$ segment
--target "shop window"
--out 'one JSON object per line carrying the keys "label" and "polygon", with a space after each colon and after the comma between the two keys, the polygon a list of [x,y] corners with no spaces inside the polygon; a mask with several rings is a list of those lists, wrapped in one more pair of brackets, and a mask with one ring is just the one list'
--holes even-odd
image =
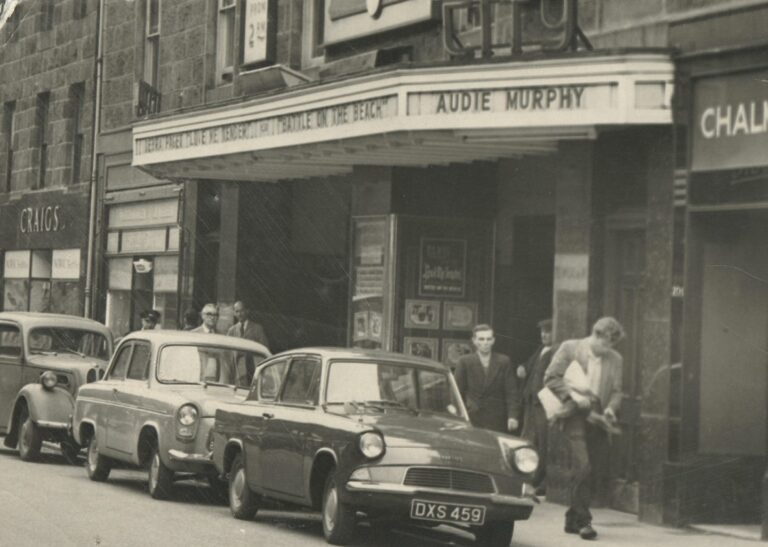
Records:
{"label": "shop window", "polygon": [[13,169],[13,157],[14,153],[13,144],[13,138],[15,130],[14,125],[14,119],[16,104],[14,100],[4,103],[2,129],[3,141],[5,145],[5,164],[4,179],[2,189],[5,192],[9,192],[12,188],[11,181]]}
{"label": "shop window", "polygon": [[144,43],[144,57],[143,80],[156,89],[158,86],[159,48],[160,26],[160,0],[146,0],[145,22]]}
{"label": "shop window", "polygon": [[217,83],[226,83],[232,81],[233,75],[235,52],[235,30],[236,0],[217,0],[218,11],[217,12],[217,51],[216,55],[217,71]]}
{"label": "shop window", "polygon": [[303,63],[305,67],[317,65],[323,62],[324,58],[324,49],[323,45],[324,41],[326,0],[308,0],[304,2],[303,23],[303,31],[302,35],[304,38],[302,51]]}
{"label": "shop window", "polygon": [[6,251],[4,261],[4,285],[3,308],[6,311],[27,311],[29,307],[30,260],[30,251],[26,250],[20,251]]}
{"label": "shop window", "polygon": [[72,131],[71,135],[72,143],[71,170],[70,183],[75,184],[79,182],[81,173],[81,158],[83,153],[84,135],[82,119],[83,115],[84,97],[84,83],[80,82],[71,86],[69,96],[71,107],[71,115]]}
{"label": "shop window", "polygon": [[42,188],[46,187],[46,179],[48,163],[49,123],[50,91],[37,94],[36,113],[37,141],[39,154],[38,175],[38,188]]}

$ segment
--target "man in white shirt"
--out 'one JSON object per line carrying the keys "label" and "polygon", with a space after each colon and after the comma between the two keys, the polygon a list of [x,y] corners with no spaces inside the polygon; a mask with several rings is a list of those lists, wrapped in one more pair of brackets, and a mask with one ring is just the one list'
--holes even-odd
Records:
{"label": "man in white shirt", "polygon": [[191,332],[195,332],[215,334],[217,333],[216,327],[217,325],[219,314],[216,304],[212,303],[208,303],[203,308],[201,312],[201,316],[203,323],[198,327],[192,330]]}

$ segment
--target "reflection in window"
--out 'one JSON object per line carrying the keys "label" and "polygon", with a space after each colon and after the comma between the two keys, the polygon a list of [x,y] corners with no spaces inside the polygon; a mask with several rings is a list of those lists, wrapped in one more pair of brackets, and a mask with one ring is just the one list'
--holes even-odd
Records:
{"label": "reflection in window", "polygon": [[0,357],[17,357],[21,355],[21,336],[18,328],[10,325],[0,325]]}
{"label": "reflection in window", "polygon": [[157,366],[157,377],[159,381],[166,383],[186,383],[190,384],[207,383],[241,387],[247,388],[250,384],[256,365],[263,360],[264,356],[251,352],[205,346],[188,346],[176,345],[163,348]]}
{"label": "reflection in window", "polygon": [[281,382],[286,365],[286,361],[282,361],[266,367],[260,373],[258,382],[259,400],[274,400],[278,394]]}
{"label": "reflection in window", "polygon": [[319,363],[311,360],[294,360],[285,379],[285,386],[281,400],[285,402],[289,402],[303,404],[316,404],[317,390],[319,383]]}

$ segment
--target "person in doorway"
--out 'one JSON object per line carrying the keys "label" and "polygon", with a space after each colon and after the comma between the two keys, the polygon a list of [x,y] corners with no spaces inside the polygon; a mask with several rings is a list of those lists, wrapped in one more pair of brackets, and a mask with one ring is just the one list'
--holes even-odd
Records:
{"label": "person in doorway", "polygon": [[522,393],[523,415],[523,422],[522,437],[529,441],[536,449],[540,458],[539,468],[532,481],[536,495],[545,495],[545,488],[543,484],[546,474],[546,468],[549,426],[546,414],[538,397],[538,393],[544,387],[544,375],[558,347],[553,344],[553,324],[551,319],[545,319],[538,323],[540,334],[541,344],[524,364],[520,365],[517,370],[517,374],[523,383]]}
{"label": "person in doorway", "polygon": [[241,300],[234,303],[234,314],[237,321],[233,326],[228,329],[227,335],[243,338],[257,342],[268,348],[269,341],[261,324],[255,322],[250,319],[248,307]]}
{"label": "person in doorway", "polygon": [[472,341],[476,349],[474,353],[462,356],[459,360],[454,374],[459,390],[467,408],[471,422],[475,426],[505,433],[513,431],[519,426],[520,396],[517,377],[508,357],[491,351],[495,341],[493,328],[485,323],[474,327]]}
{"label": "person in doorway", "polygon": [[[571,478],[568,509],[565,516],[565,533],[579,534],[582,539],[596,539],[597,533],[591,525],[592,517],[589,509],[592,499],[592,474],[607,453],[608,446],[606,429],[597,425],[599,421],[612,424],[616,422],[616,417],[622,398],[622,374],[623,358],[613,348],[624,336],[623,326],[613,317],[601,317],[593,326],[591,335],[585,338],[564,341],[558,349],[545,373],[544,384],[567,406],[572,407],[575,411],[564,413],[559,419],[571,453]],[[573,376],[570,370],[571,366],[579,367],[583,375],[583,384],[588,387],[574,388],[574,383],[565,376]]]}
{"label": "person in doorway", "polygon": [[156,329],[161,316],[159,311],[152,309],[143,311],[140,315],[141,323],[141,330],[152,330]]}
{"label": "person in doorway", "polygon": [[188,331],[193,330],[199,326],[200,322],[200,316],[199,312],[192,308],[188,308],[185,312],[183,318],[184,323],[183,326],[183,330]]}
{"label": "person in doorway", "polygon": [[207,303],[203,308],[201,312],[202,324],[196,328],[195,328],[190,332],[195,332],[216,334],[217,332],[216,328],[218,320],[219,314],[216,304],[212,303]]}

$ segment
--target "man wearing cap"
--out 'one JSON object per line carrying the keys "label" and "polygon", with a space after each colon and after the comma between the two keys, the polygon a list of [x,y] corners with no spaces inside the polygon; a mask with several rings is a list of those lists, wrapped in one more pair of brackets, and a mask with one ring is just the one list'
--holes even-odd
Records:
{"label": "man wearing cap", "polygon": [[234,305],[234,315],[238,322],[228,329],[227,335],[243,338],[260,343],[268,348],[268,339],[262,325],[249,319],[249,310],[243,301],[237,301]]}
{"label": "man wearing cap", "polygon": [[[565,405],[576,409],[558,418],[562,426],[563,433],[569,445],[571,458],[569,506],[565,516],[565,533],[579,534],[582,539],[596,539],[597,533],[591,526],[592,516],[589,508],[592,498],[592,474],[606,458],[608,449],[608,439],[606,429],[596,424],[601,421],[610,424],[616,423],[616,415],[622,400],[622,374],[623,358],[613,348],[624,336],[624,329],[614,317],[601,317],[593,326],[591,335],[585,338],[564,341],[558,349],[545,373],[544,383]],[[577,373],[581,369],[582,385],[578,388],[566,378],[566,372],[571,375],[570,366],[579,367],[574,369]]]}
{"label": "man wearing cap", "polygon": [[216,304],[212,303],[207,303],[203,308],[200,314],[203,322],[200,326],[191,330],[190,332],[217,334],[216,328],[218,320],[219,314]]}
{"label": "man wearing cap", "polygon": [[142,325],[141,326],[141,330],[152,330],[156,329],[161,316],[160,312],[154,309],[150,309],[142,312],[140,315]]}
{"label": "man wearing cap", "polygon": [[538,397],[538,393],[544,387],[544,374],[558,348],[553,343],[553,325],[551,319],[546,319],[539,322],[541,344],[523,365],[518,366],[517,374],[523,383],[522,400],[524,407],[524,421],[522,433],[522,437],[529,441],[536,449],[540,457],[540,464],[532,483],[536,490],[536,495],[545,495],[543,483],[546,473],[546,468],[549,426],[546,414]]}

